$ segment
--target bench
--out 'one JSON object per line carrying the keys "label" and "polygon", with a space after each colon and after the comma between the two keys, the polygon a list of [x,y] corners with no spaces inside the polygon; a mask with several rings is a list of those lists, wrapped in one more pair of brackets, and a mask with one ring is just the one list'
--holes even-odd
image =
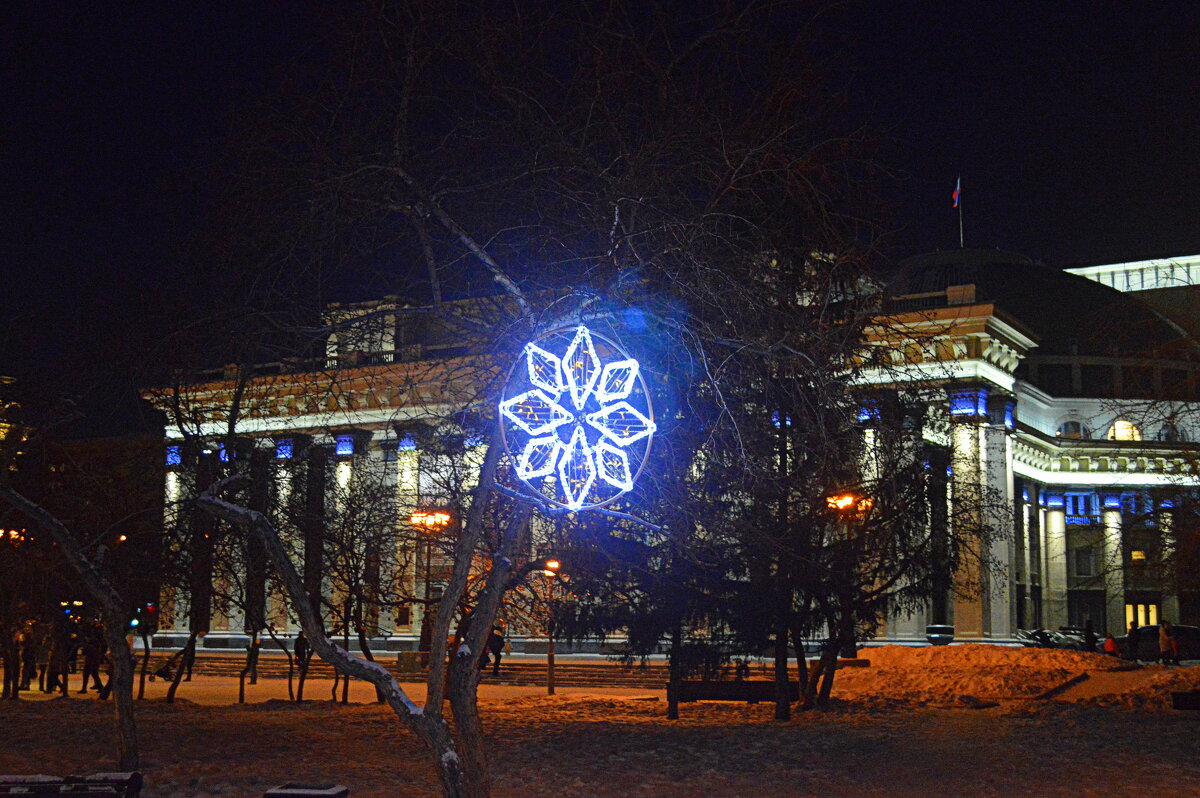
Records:
{"label": "bench", "polygon": [[139,794],[144,781],[141,772],[118,772],[114,773],[97,773],[85,776],[13,775],[6,776],[0,775],[0,796],[49,796],[68,795],[107,796],[119,798],[136,798]]}
{"label": "bench", "polygon": [[[706,700],[721,701],[743,701],[751,704],[774,701],[776,696],[776,685],[774,681],[767,680],[707,681],[686,680],[679,683],[679,688],[676,693],[671,684],[667,685],[668,700],[676,699],[682,703]],[[799,683],[789,680],[786,690],[788,701],[794,702],[799,700]]]}

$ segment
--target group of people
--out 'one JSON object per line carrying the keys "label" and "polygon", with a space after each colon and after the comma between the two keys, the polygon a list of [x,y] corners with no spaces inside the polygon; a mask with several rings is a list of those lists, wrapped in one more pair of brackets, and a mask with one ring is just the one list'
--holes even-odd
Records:
{"label": "group of people", "polygon": [[[1180,647],[1173,625],[1164,619],[1158,626],[1157,636],[1158,660],[1163,665],[1179,665],[1181,660]],[[1125,650],[1123,651],[1111,633],[1107,635],[1102,647],[1103,653],[1117,657],[1124,657],[1132,661],[1139,661],[1138,642],[1139,623],[1131,621],[1127,632]],[[1095,650],[1096,638],[1092,631],[1091,622],[1086,621],[1083,634],[1083,646],[1085,650]]]}
{"label": "group of people", "polygon": [[[32,690],[35,680],[39,691],[45,693],[68,693],[71,674],[82,672],[82,683],[77,692],[85,695],[92,687],[101,699],[106,699],[111,689],[112,665],[99,623],[84,623],[80,625],[30,623],[15,636],[20,652],[20,669],[19,690]],[[102,668],[108,676],[105,680],[100,679]]]}

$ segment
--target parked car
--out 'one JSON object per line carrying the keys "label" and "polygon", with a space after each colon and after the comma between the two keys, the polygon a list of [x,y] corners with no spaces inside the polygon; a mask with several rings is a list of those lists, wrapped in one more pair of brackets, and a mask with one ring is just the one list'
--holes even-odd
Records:
{"label": "parked car", "polygon": [[1027,630],[1018,630],[1015,634],[1016,639],[1023,645],[1027,647],[1052,648],[1078,650],[1084,650],[1083,637],[1083,630],[1073,627],[1062,627],[1057,631],[1041,629]]}
{"label": "parked car", "polygon": [[[1159,625],[1140,626],[1135,633],[1135,658],[1144,661],[1155,661],[1159,660],[1158,635]],[[1200,659],[1200,628],[1186,625],[1173,625],[1174,634],[1179,646],[1179,655],[1181,660],[1191,660]],[[1127,635],[1115,639],[1127,657],[1129,649]]]}

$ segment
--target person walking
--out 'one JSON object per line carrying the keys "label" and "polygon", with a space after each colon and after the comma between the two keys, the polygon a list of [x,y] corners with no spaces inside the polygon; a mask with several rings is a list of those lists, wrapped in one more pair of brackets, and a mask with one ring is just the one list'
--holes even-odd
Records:
{"label": "person walking", "polygon": [[1096,652],[1098,639],[1093,628],[1092,622],[1089,618],[1085,620],[1082,635],[1082,642],[1083,650],[1089,652]]}
{"label": "person walking", "polygon": [[309,660],[311,653],[310,645],[303,630],[300,630],[294,642],[294,654],[299,668],[305,668]]}
{"label": "person walking", "polygon": [[19,690],[30,690],[32,682],[37,673],[38,642],[35,625],[31,622],[26,628],[23,634],[21,649],[21,676]]}
{"label": "person walking", "polygon": [[88,693],[88,680],[92,679],[96,691],[100,692],[104,689],[100,677],[100,668],[103,655],[101,647],[94,638],[89,637],[82,646],[83,660],[82,683],[81,687],[77,692],[83,694]]}
{"label": "person walking", "polygon": [[487,641],[487,648],[490,652],[492,657],[492,674],[498,677],[501,660],[506,642],[500,627],[494,626]]}
{"label": "person walking", "polygon": [[1175,664],[1179,664],[1174,658],[1174,650],[1173,629],[1171,624],[1167,620],[1162,620],[1159,625],[1158,636],[1159,659],[1162,665]]}
{"label": "person walking", "polygon": [[1138,661],[1137,650],[1137,635],[1139,628],[1136,619],[1130,622],[1126,640],[1126,655],[1129,660],[1134,662]]}

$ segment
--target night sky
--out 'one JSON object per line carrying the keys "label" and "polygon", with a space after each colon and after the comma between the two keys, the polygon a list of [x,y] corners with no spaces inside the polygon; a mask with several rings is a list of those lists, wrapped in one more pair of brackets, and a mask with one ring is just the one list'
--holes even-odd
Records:
{"label": "night sky", "polygon": [[[844,97],[847,123],[871,125],[891,142],[885,154],[897,180],[881,188],[892,257],[958,246],[958,221],[949,197],[961,173],[966,246],[1008,249],[1061,265],[1200,252],[1200,62],[1200,7],[1193,2],[885,2],[841,3],[819,18],[817,56],[827,68],[829,90]],[[321,59],[323,21],[306,3],[256,1],[251,3],[8,3],[0,13],[3,98],[0,155],[3,165],[0,372],[22,376],[85,356],[100,360],[178,285],[177,255],[209,196],[200,176],[224,153],[231,117],[271,92],[298,65]]]}

